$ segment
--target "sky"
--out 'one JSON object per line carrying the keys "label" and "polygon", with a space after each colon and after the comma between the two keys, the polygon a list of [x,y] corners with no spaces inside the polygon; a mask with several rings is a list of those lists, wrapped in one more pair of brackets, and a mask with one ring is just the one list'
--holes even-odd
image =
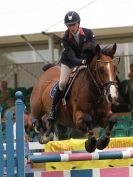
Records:
{"label": "sky", "polygon": [[92,29],[107,28],[114,27],[133,26],[133,0],[0,0],[0,36],[4,36],[28,34],[40,33],[43,31],[48,32],[46,33],[64,31],[66,28],[63,20],[65,15],[68,11],[73,10],[78,12],[81,18],[81,26]]}

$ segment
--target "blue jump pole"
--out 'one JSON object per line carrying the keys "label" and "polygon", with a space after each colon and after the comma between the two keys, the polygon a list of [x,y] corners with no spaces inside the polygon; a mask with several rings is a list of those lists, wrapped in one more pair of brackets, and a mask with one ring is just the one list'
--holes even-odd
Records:
{"label": "blue jump pole", "polygon": [[24,162],[25,158],[24,160],[25,155],[24,150],[24,105],[22,100],[23,96],[22,92],[21,91],[17,91],[15,95],[16,97],[17,98],[15,103],[16,107],[16,146],[17,160],[18,164],[17,177],[25,177],[25,160]]}
{"label": "blue jump pole", "polygon": [[13,129],[13,123],[12,118],[13,116],[11,112],[7,112],[6,115],[6,148],[7,160],[6,158],[7,162],[7,176],[12,177],[14,177],[15,176],[14,171],[15,170],[14,165],[14,144]]}
{"label": "blue jump pole", "polygon": [[3,152],[4,152],[3,145],[3,137],[2,130],[1,117],[2,108],[0,105],[0,176],[2,177],[3,175],[3,169],[4,165]]}

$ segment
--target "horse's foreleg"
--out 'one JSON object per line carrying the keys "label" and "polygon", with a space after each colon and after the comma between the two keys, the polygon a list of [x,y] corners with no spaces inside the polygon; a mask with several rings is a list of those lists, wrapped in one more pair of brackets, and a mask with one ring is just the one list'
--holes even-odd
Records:
{"label": "horse's foreleg", "polygon": [[94,137],[94,133],[92,129],[93,129],[92,121],[92,117],[87,113],[85,113],[84,116],[84,123],[86,124],[87,128],[88,135],[88,139],[85,143],[85,148],[87,151],[88,152],[94,152],[96,148],[97,141],[95,135]]}
{"label": "horse's foreleg", "polygon": [[108,120],[106,131],[104,136],[100,138],[99,139],[97,142],[97,148],[101,150],[108,146],[110,139],[111,132],[113,128],[113,127],[117,121],[117,117],[115,115],[111,115]]}
{"label": "horse's foreleg", "polygon": [[105,134],[108,136],[112,135],[111,134],[111,132],[114,126],[117,122],[117,117],[114,115],[110,116],[110,118],[108,120],[108,122],[106,132]]}

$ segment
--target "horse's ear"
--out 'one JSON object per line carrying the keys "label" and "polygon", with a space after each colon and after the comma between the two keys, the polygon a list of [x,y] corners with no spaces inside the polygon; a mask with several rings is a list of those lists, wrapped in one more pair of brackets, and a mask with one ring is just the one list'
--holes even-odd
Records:
{"label": "horse's ear", "polygon": [[101,49],[99,44],[97,44],[96,47],[96,55],[99,56],[101,55]]}
{"label": "horse's ear", "polygon": [[117,44],[115,42],[112,48],[112,57],[115,53],[117,48]]}
{"label": "horse's ear", "polygon": [[113,43],[115,44],[111,47],[113,48],[110,48],[109,55],[110,57],[111,55],[112,59],[116,51],[117,47],[116,43]]}

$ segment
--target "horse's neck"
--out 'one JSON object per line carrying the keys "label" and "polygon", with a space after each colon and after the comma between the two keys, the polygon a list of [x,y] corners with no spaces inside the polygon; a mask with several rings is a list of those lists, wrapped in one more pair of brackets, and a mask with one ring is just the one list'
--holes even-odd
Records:
{"label": "horse's neck", "polygon": [[95,75],[93,74],[93,70],[92,70],[88,68],[86,76],[86,81],[88,82],[85,82],[87,86],[86,86],[88,89],[88,93],[90,93],[90,97],[92,101],[96,103],[96,102],[98,103],[104,101],[104,97],[103,97],[101,88],[100,87],[95,78]]}

